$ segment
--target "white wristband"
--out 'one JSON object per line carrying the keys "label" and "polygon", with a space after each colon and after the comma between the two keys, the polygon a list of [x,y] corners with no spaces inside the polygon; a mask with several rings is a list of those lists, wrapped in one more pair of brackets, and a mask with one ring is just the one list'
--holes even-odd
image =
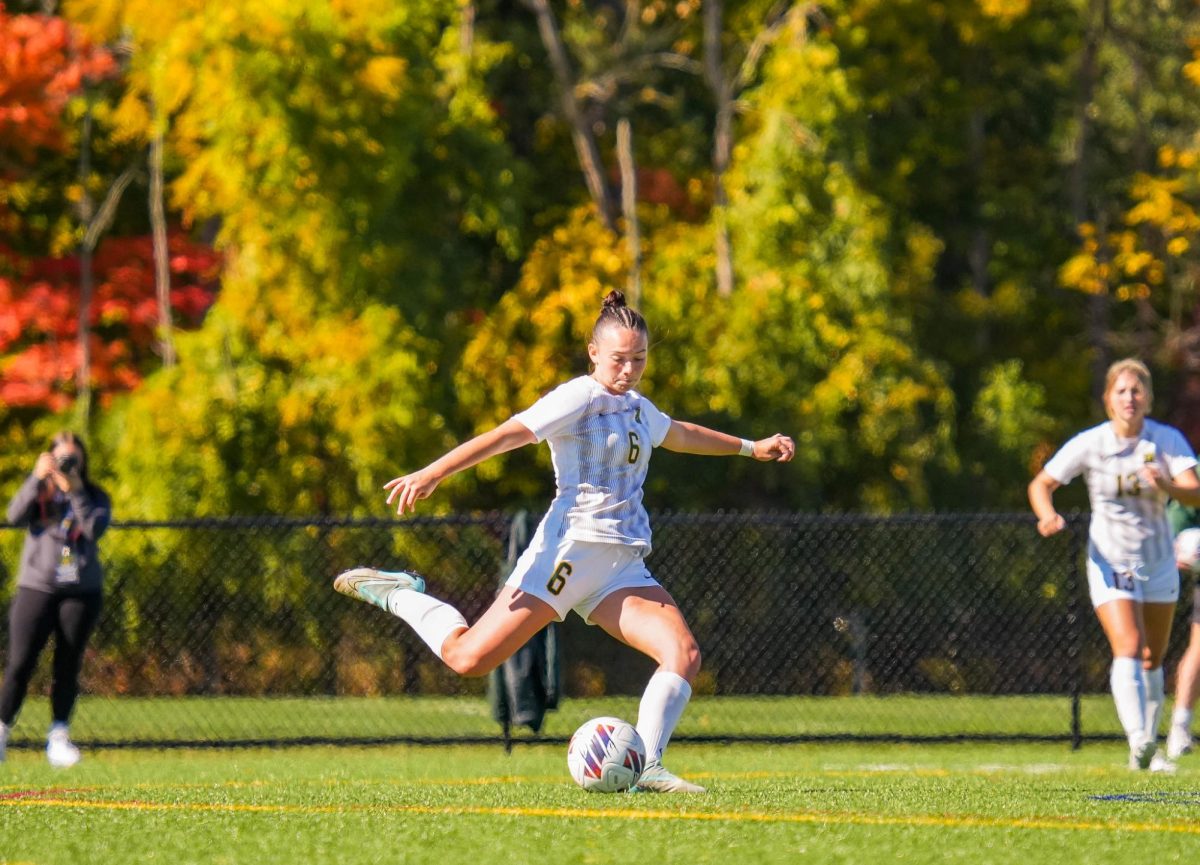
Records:
{"label": "white wristband", "polygon": [[741,439],[740,456],[749,457],[754,457],[754,442],[747,439]]}

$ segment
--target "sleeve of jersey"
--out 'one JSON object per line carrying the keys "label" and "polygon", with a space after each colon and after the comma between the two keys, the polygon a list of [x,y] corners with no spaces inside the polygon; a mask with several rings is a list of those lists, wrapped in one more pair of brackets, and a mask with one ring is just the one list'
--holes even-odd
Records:
{"label": "sleeve of jersey", "polygon": [[1065,485],[1081,474],[1083,467],[1083,459],[1086,449],[1086,443],[1082,435],[1077,435],[1069,441],[1045,463],[1043,470],[1052,478],[1061,484]]}
{"label": "sleeve of jersey", "polygon": [[669,431],[672,423],[671,418],[656,407],[648,400],[644,400],[648,424],[650,429],[652,446],[657,448],[661,445]]}
{"label": "sleeve of jersey", "polygon": [[538,400],[529,408],[514,415],[514,419],[526,426],[534,435],[539,443],[572,425],[581,417],[588,406],[591,398],[588,388],[577,384],[578,379],[562,384]]}
{"label": "sleeve of jersey", "polygon": [[1170,452],[1167,456],[1167,467],[1170,477],[1174,478],[1186,471],[1197,466],[1197,460],[1192,448],[1183,434],[1176,429],[1171,429],[1171,447]]}

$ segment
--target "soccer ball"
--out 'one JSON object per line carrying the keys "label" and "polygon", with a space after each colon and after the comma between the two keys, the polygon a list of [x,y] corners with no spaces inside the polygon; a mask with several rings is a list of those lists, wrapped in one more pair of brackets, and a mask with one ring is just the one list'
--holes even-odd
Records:
{"label": "soccer ball", "polygon": [[1178,566],[1183,570],[1194,573],[1197,571],[1197,566],[1200,562],[1200,528],[1188,528],[1181,531],[1175,539],[1175,556]]}
{"label": "soccer ball", "polygon": [[637,782],[645,766],[645,749],[641,738],[633,725],[614,717],[597,717],[582,724],[572,736],[568,745],[567,760],[569,770],[574,780],[584,789],[590,792],[614,793],[627,790]]}

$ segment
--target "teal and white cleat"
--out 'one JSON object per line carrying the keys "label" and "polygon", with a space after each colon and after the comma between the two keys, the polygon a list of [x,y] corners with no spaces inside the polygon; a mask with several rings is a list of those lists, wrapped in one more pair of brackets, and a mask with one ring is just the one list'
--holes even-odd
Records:
{"label": "teal and white cleat", "polygon": [[335,590],[350,597],[368,602],[390,612],[388,601],[392,592],[398,590],[409,590],[421,593],[425,592],[425,582],[420,576],[402,571],[385,571],[367,567],[360,567],[343,572],[336,577],[333,584]]}
{"label": "teal and white cleat", "polygon": [[675,793],[701,794],[707,792],[705,788],[682,779],[665,769],[662,764],[657,762],[648,764],[640,776],[635,786],[630,788],[630,792]]}

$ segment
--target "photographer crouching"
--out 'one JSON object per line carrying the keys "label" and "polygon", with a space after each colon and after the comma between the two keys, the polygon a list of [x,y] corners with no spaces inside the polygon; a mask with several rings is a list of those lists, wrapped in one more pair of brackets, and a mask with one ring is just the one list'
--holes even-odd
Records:
{"label": "photographer crouching", "polygon": [[70,767],[80,760],[80,751],[70,740],[68,725],[79,691],[78,680],[87,641],[99,617],[102,603],[102,573],[96,545],[111,520],[111,503],[107,494],[89,479],[87,453],[82,441],[74,433],[63,431],[54,436],[49,450],[39,455],[34,468],[6,509],[8,523],[27,528],[19,569],[17,591],[11,603],[8,651],[3,685],[0,689],[0,762],[4,759],[9,734],[25,697],[40,654],[52,633],[55,637],[51,699],[52,720],[47,739],[47,758],[54,767]]}

